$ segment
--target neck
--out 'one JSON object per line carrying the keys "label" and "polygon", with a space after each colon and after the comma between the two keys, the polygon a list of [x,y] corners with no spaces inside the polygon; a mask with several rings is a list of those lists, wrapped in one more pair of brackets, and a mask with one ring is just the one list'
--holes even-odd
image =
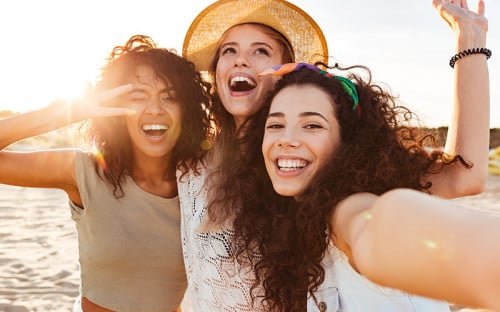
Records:
{"label": "neck", "polygon": [[247,119],[242,119],[235,117],[234,116],[235,128],[235,132],[234,134],[239,136],[240,137],[245,134],[246,128],[244,125],[244,123],[246,120]]}
{"label": "neck", "polygon": [[147,192],[161,197],[170,198],[177,195],[177,191],[175,171],[175,164],[173,164],[169,156],[155,158],[153,157],[147,157],[146,155],[134,152],[133,168],[131,174],[132,177],[138,186]]}

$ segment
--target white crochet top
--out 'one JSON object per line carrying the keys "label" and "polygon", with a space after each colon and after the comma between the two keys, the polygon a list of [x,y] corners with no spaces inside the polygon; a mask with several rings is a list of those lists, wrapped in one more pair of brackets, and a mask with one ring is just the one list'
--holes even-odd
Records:
{"label": "white crochet top", "polygon": [[[252,272],[239,273],[240,267],[231,255],[230,244],[233,233],[230,228],[215,232],[203,231],[201,227],[206,211],[207,188],[205,184],[206,170],[201,170],[201,175],[196,176],[190,172],[178,182],[178,189],[181,211],[181,233],[184,259],[188,283],[183,311],[222,311],[226,312],[243,311],[264,311],[257,301],[253,307],[249,292],[254,276]],[[387,312],[449,312],[449,307],[446,303],[409,295],[399,291],[378,286],[357,273],[350,265],[347,258],[342,252],[332,245],[323,262],[325,269],[325,280],[315,295],[317,300],[310,298],[307,303],[307,311],[333,311],[356,312],[374,311]]]}
{"label": "white crochet top", "polygon": [[185,267],[188,280],[188,288],[185,295],[190,301],[190,305],[193,311],[225,311],[229,312],[240,311],[255,311],[259,309],[252,306],[252,301],[250,297],[250,288],[253,283],[254,275],[250,271],[246,275],[239,272],[239,265],[235,261],[230,248],[230,243],[233,233],[230,228],[216,232],[208,232],[201,228],[207,208],[207,188],[204,183],[207,176],[206,170],[202,168],[201,175],[196,176],[191,172],[179,180],[178,189],[181,208],[181,234]]}

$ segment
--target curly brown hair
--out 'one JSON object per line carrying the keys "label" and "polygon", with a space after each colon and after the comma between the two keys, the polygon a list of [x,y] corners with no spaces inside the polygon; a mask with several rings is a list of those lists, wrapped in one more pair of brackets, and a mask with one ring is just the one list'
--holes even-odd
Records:
{"label": "curly brown hair", "polygon": [[[101,73],[101,78],[96,87],[97,91],[107,90],[124,84],[127,77],[134,75],[137,67],[143,65],[150,66],[159,78],[169,82],[175,91],[179,101],[182,105],[182,124],[181,133],[171,155],[172,166],[180,170],[183,175],[190,170],[197,172],[198,168],[197,164],[203,161],[207,148],[207,141],[212,137],[210,110],[211,105],[210,94],[210,84],[203,81],[200,75],[195,69],[194,64],[179,56],[170,50],[157,47],[150,37],[142,35],[134,35],[124,45],[115,47]],[[95,118],[92,120],[87,133],[87,140],[98,149],[103,156],[106,166],[101,169],[106,181],[110,183],[114,188],[113,192],[116,198],[124,195],[121,185],[125,177],[131,173],[132,167],[132,144],[122,117]],[[100,172],[98,166],[96,162],[96,171]]]}
{"label": "curly brown hair", "polygon": [[[402,187],[428,192],[432,184],[425,179],[428,175],[440,172],[444,166],[458,161],[467,164],[459,157],[450,158],[438,151],[427,153],[424,143],[433,140],[432,136],[423,134],[408,124],[416,117],[409,109],[397,105],[394,97],[377,85],[371,83],[370,74],[367,81],[352,73],[348,76],[356,85],[362,110],[360,116],[353,109],[352,99],[344,90],[338,79],[330,78],[309,69],[303,69],[284,76],[277,84],[275,92],[271,94],[263,109],[244,126],[249,130],[241,140],[239,159],[234,164],[234,171],[226,182],[226,199],[230,206],[238,207],[234,222],[234,239],[233,244],[239,264],[254,267],[256,279],[251,291],[253,298],[261,300],[270,311],[305,311],[307,297],[312,296],[324,280],[325,271],[321,264],[333,232],[328,222],[337,204],[349,195],[360,192],[383,193],[392,189]],[[289,85],[313,84],[331,96],[335,114],[340,126],[341,145],[315,177],[305,192],[296,200],[278,195],[274,190],[265,168],[261,148],[265,123],[273,98]]]}

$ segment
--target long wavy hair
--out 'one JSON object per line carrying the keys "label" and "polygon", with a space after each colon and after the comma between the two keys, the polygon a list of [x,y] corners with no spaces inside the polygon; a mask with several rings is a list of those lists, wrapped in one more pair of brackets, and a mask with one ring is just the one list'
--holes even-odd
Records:
{"label": "long wavy hair", "polygon": [[[228,205],[225,200],[226,196],[225,192],[227,183],[231,172],[233,172],[238,161],[239,148],[238,143],[238,138],[244,129],[238,129],[233,117],[225,108],[217,93],[217,89],[214,82],[212,91],[213,99],[213,112],[218,131],[217,140],[212,153],[213,160],[208,183],[210,185],[208,197],[208,214],[211,220],[216,223],[222,223],[234,214],[234,206]],[[228,31],[237,26],[244,25],[252,25],[277,42],[280,46],[282,50],[281,61],[283,63],[293,62],[295,58],[294,54],[294,50],[290,42],[278,31],[266,25],[255,23],[242,23],[234,26],[228,29],[221,37],[211,63],[209,73],[210,81],[216,82],[215,72],[220,55],[220,47]]]}
{"label": "long wavy hair", "polygon": [[[175,91],[181,106],[182,111],[181,132],[177,142],[170,156],[173,168],[180,169],[183,175],[189,170],[198,171],[198,162],[202,162],[210,139],[213,134],[210,111],[211,106],[210,93],[210,83],[204,82],[192,63],[184,59],[168,49],[158,48],[150,37],[142,35],[134,35],[124,45],[115,47],[101,73],[101,78],[96,87],[97,92],[116,87],[125,83],[127,78],[135,74],[137,67],[143,65],[151,67],[159,78],[169,82]],[[103,174],[105,180],[113,186],[115,198],[124,196],[121,185],[127,175],[131,174],[133,167],[132,145],[123,117],[118,117],[94,118],[91,122],[86,136],[91,145],[95,146],[104,160],[105,166],[98,166],[100,162],[96,162],[96,171]]]}
{"label": "long wavy hair", "polygon": [[[347,95],[338,79],[329,78],[307,68],[284,76],[277,84],[275,91],[269,98],[263,109],[245,125],[249,129],[240,140],[240,152],[234,170],[225,182],[227,202],[237,207],[234,223],[234,244],[237,261],[254,269],[256,279],[251,292],[253,298],[261,300],[270,311],[306,311],[307,296],[313,296],[319,285],[324,281],[325,271],[321,264],[333,232],[328,221],[341,200],[352,194],[366,192],[381,194],[392,189],[402,187],[428,192],[431,186],[428,175],[440,172],[444,166],[458,161],[469,167],[460,157],[449,158],[441,151],[428,152],[425,144],[433,141],[433,136],[423,134],[408,123],[416,117],[409,109],[398,105],[394,97],[377,85],[371,83],[370,74],[366,80],[352,73],[347,76],[357,87],[361,108],[360,114],[353,110],[353,100]],[[278,195],[274,190],[265,168],[261,148],[265,123],[270,106],[275,96],[289,86],[310,84],[318,87],[330,95],[335,114],[340,126],[341,145],[315,177],[307,189],[297,200]]]}

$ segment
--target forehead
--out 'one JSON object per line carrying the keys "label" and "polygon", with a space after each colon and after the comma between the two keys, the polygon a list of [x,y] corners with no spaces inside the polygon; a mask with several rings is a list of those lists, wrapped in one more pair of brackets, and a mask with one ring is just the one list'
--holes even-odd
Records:
{"label": "forehead", "polygon": [[269,34],[273,30],[267,29],[263,26],[255,24],[243,24],[234,26],[227,31],[223,36],[221,42],[223,43],[230,42],[234,42],[236,43],[249,41],[250,42],[260,42],[271,43],[277,45],[279,45],[278,41]]}
{"label": "forehead", "polygon": [[279,92],[274,98],[271,104],[270,113],[280,112],[286,115],[292,115],[299,114],[303,112],[315,112],[334,117],[334,102],[330,95],[322,89],[312,84],[306,84],[304,85],[295,85],[289,86],[279,91]]}
{"label": "forehead", "polygon": [[170,82],[165,78],[160,77],[154,70],[151,66],[147,65],[138,65],[131,70],[126,78],[126,82],[148,86],[156,88],[166,88],[171,86]]}

